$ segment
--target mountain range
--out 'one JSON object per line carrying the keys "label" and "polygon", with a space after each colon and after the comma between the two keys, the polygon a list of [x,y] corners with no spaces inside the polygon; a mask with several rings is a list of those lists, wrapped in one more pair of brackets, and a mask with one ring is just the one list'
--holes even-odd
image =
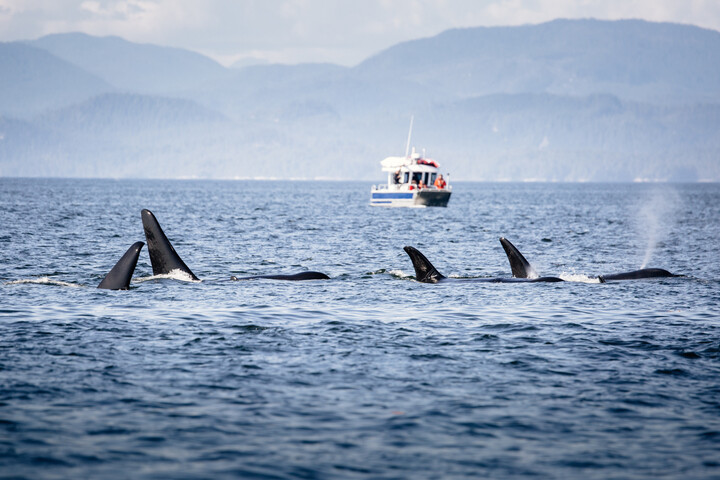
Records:
{"label": "mountain range", "polygon": [[313,178],[383,180],[378,163],[386,156],[403,155],[410,116],[414,116],[413,142],[453,174],[453,180],[627,181],[720,181],[720,32],[684,25],[638,21],[559,20],[537,25],[457,29],[393,46],[352,67],[327,64],[223,66],[205,56],[181,49],[134,43],[115,37],[97,37],[76,33],[51,35],[32,41],[0,43],[0,175],[159,178]]}

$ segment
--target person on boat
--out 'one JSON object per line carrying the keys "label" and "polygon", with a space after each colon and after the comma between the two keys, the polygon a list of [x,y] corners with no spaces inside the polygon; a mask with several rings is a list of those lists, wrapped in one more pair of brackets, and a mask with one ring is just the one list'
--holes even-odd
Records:
{"label": "person on boat", "polygon": [[427,188],[427,186],[423,181],[422,179],[421,179],[418,184],[418,188],[420,189]]}
{"label": "person on boat", "polygon": [[411,184],[408,189],[411,190],[415,190],[413,189],[418,188],[418,182],[416,178],[413,178]]}
{"label": "person on boat", "polygon": [[444,179],[443,178],[442,174],[439,174],[438,178],[435,180],[434,185],[435,187],[439,189],[443,189],[446,187],[446,183]]}
{"label": "person on boat", "polygon": [[393,179],[394,184],[399,184],[400,182],[400,170],[398,169],[395,173]]}

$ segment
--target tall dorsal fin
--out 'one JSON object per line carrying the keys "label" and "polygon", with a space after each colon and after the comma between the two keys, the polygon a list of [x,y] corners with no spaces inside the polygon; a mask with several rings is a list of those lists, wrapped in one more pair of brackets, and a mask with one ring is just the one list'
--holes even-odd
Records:
{"label": "tall dorsal fin", "polygon": [[436,283],[444,278],[422,253],[413,247],[405,245],[404,250],[409,256],[414,266],[417,281],[425,283]]}
{"label": "tall dorsal fin", "polygon": [[180,270],[190,275],[193,280],[199,280],[186,265],[176,252],[172,245],[167,238],[152,212],[144,208],[141,212],[142,220],[154,275],[168,274],[173,270]]}
{"label": "tall dorsal fin", "polygon": [[120,290],[127,290],[137,263],[139,255],[144,243],[139,241],[133,244],[126,252],[110,271],[100,283],[97,288],[103,289]]}
{"label": "tall dorsal fin", "polygon": [[519,251],[510,241],[503,237],[502,236],[499,240],[505,251],[511,266],[513,277],[520,278],[537,278],[539,275]]}

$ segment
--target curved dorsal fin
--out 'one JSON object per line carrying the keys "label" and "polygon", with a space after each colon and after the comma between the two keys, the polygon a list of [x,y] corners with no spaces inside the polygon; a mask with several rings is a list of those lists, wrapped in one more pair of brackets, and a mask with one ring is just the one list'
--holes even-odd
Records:
{"label": "curved dorsal fin", "polygon": [[534,269],[519,251],[510,241],[503,237],[502,236],[499,240],[505,251],[511,267],[513,277],[520,278],[535,278],[539,276]]}
{"label": "curved dorsal fin", "polygon": [[417,281],[425,283],[436,283],[444,278],[422,253],[413,247],[405,245],[404,250],[410,257],[414,267]]}
{"label": "curved dorsal fin", "polygon": [[133,244],[126,252],[110,271],[100,283],[97,288],[103,289],[120,290],[127,290],[137,263],[139,255],[144,243],[139,241]]}
{"label": "curved dorsal fin", "polygon": [[193,280],[199,280],[186,265],[176,252],[172,245],[167,238],[152,212],[144,208],[141,212],[142,220],[154,275],[168,274],[173,270],[180,270],[190,275]]}

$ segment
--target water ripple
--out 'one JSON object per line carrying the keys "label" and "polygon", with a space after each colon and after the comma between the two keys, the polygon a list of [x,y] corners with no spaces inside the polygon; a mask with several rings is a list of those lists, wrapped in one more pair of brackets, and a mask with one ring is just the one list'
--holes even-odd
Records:
{"label": "water ripple", "polygon": [[[593,283],[597,275],[635,269],[645,259],[647,242],[631,226],[643,202],[652,197],[646,185],[459,185],[449,209],[396,210],[367,207],[367,186],[359,183],[192,182],[0,179],[0,201],[13,208],[0,209],[0,353],[0,476],[15,478],[578,478],[713,478],[718,476],[720,340],[720,291],[712,239],[720,237],[720,191],[717,186],[676,186],[679,200],[690,205],[681,232],[653,242],[652,262],[687,276],[664,281]],[[141,256],[130,291],[110,292],[94,288],[129,244],[143,238],[139,209],[152,208],[177,250],[203,282],[153,276],[146,249]],[[509,267],[496,238],[507,235],[544,274],[567,275],[571,282],[549,285],[464,283],[429,285],[417,283],[402,245],[417,245],[445,275],[462,277],[509,275]],[[324,282],[229,282],[229,275],[295,271],[324,270],[332,279]]]}

